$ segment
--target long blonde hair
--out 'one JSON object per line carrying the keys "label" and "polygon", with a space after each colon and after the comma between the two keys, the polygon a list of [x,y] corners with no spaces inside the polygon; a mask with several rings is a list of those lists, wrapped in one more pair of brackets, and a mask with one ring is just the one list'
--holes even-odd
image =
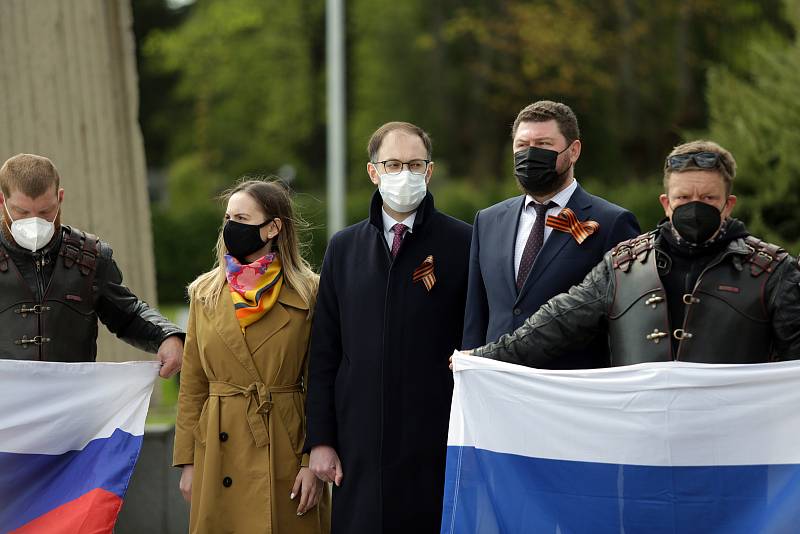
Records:
{"label": "long blonde hair", "polygon": [[[274,239],[273,247],[277,246],[284,274],[284,282],[298,293],[301,299],[308,305],[310,319],[314,306],[319,278],[301,252],[301,246],[298,236],[298,229],[307,226],[301,217],[295,214],[290,192],[284,184],[276,179],[243,179],[232,188],[223,193],[219,198],[226,204],[232,195],[241,192],[248,194],[258,203],[267,219],[278,218],[282,223],[281,230]],[[189,299],[198,301],[207,308],[215,308],[227,282],[224,257],[227,252],[223,237],[224,223],[220,228],[215,248],[216,256],[215,264],[211,270],[197,277],[188,287]]]}

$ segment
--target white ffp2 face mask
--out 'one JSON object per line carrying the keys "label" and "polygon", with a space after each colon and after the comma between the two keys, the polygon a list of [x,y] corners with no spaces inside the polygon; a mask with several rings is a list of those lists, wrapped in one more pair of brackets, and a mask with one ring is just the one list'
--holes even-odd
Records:
{"label": "white ffp2 face mask", "polygon": [[404,213],[414,211],[419,205],[425,197],[427,189],[426,182],[427,173],[419,175],[412,173],[408,170],[404,170],[395,175],[387,174],[380,174],[379,187],[379,191],[386,205],[397,212]]}
{"label": "white ffp2 face mask", "polygon": [[[55,227],[54,223],[38,217],[32,217],[23,219],[13,220],[8,211],[7,207],[4,202],[7,215],[12,222],[10,229],[12,236],[18,245],[34,252],[40,249],[49,243],[55,232]],[[57,210],[56,217],[59,215]]]}

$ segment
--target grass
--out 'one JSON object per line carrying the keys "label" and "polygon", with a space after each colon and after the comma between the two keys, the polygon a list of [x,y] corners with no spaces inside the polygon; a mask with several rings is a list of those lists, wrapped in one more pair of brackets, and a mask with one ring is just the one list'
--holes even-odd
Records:
{"label": "grass", "polygon": [[[160,401],[156,404],[152,404],[148,413],[146,425],[170,424],[174,424],[175,422],[179,385],[178,374],[166,380],[159,379],[156,384],[155,388],[160,388]],[[170,320],[179,324],[180,318],[186,307],[182,304],[165,305],[159,306],[159,311]]]}

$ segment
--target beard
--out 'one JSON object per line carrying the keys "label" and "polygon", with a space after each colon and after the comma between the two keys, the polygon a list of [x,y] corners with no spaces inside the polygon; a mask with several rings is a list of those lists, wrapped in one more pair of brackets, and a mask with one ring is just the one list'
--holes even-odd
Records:
{"label": "beard", "polygon": [[551,181],[547,186],[540,189],[533,190],[526,188],[517,180],[517,185],[523,193],[532,197],[545,198],[551,196],[562,189],[570,178],[569,173],[572,164],[567,161],[567,164],[560,170],[557,161],[555,171],[557,176],[556,180]]}

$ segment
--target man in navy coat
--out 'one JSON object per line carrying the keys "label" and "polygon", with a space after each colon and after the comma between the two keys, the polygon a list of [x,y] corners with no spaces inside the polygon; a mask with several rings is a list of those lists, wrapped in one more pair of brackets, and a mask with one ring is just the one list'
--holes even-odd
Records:
{"label": "man in navy coat", "polygon": [[[504,201],[478,212],[474,221],[470,258],[468,291],[462,348],[471,349],[496,341],[503,335],[512,332],[552,297],[579,283],[613,245],[641,234],[638,223],[631,212],[585,191],[574,177],[574,167],[582,152],[577,118],[566,104],[540,100],[523,109],[514,122],[512,132],[516,179],[524,194]],[[560,369],[601,367],[608,356],[607,342],[599,338],[587,348],[559,360]]]}
{"label": "man in navy coat", "polygon": [[369,218],[345,229],[331,238],[323,263],[311,338],[307,406],[307,433],[305,450],[310,452],[310,467],[320,479],[334,483],[332,525],[333,534],[436,533],[440,531],[448,425],[453,383],[447,359],[460,345],[466,296],[471,226],[437,211],[427,185],[433,171],[430,140],[423,130],[408,123],[393,122],[380,127],[369,142],[367,172],[378,189],[372,197]]}

